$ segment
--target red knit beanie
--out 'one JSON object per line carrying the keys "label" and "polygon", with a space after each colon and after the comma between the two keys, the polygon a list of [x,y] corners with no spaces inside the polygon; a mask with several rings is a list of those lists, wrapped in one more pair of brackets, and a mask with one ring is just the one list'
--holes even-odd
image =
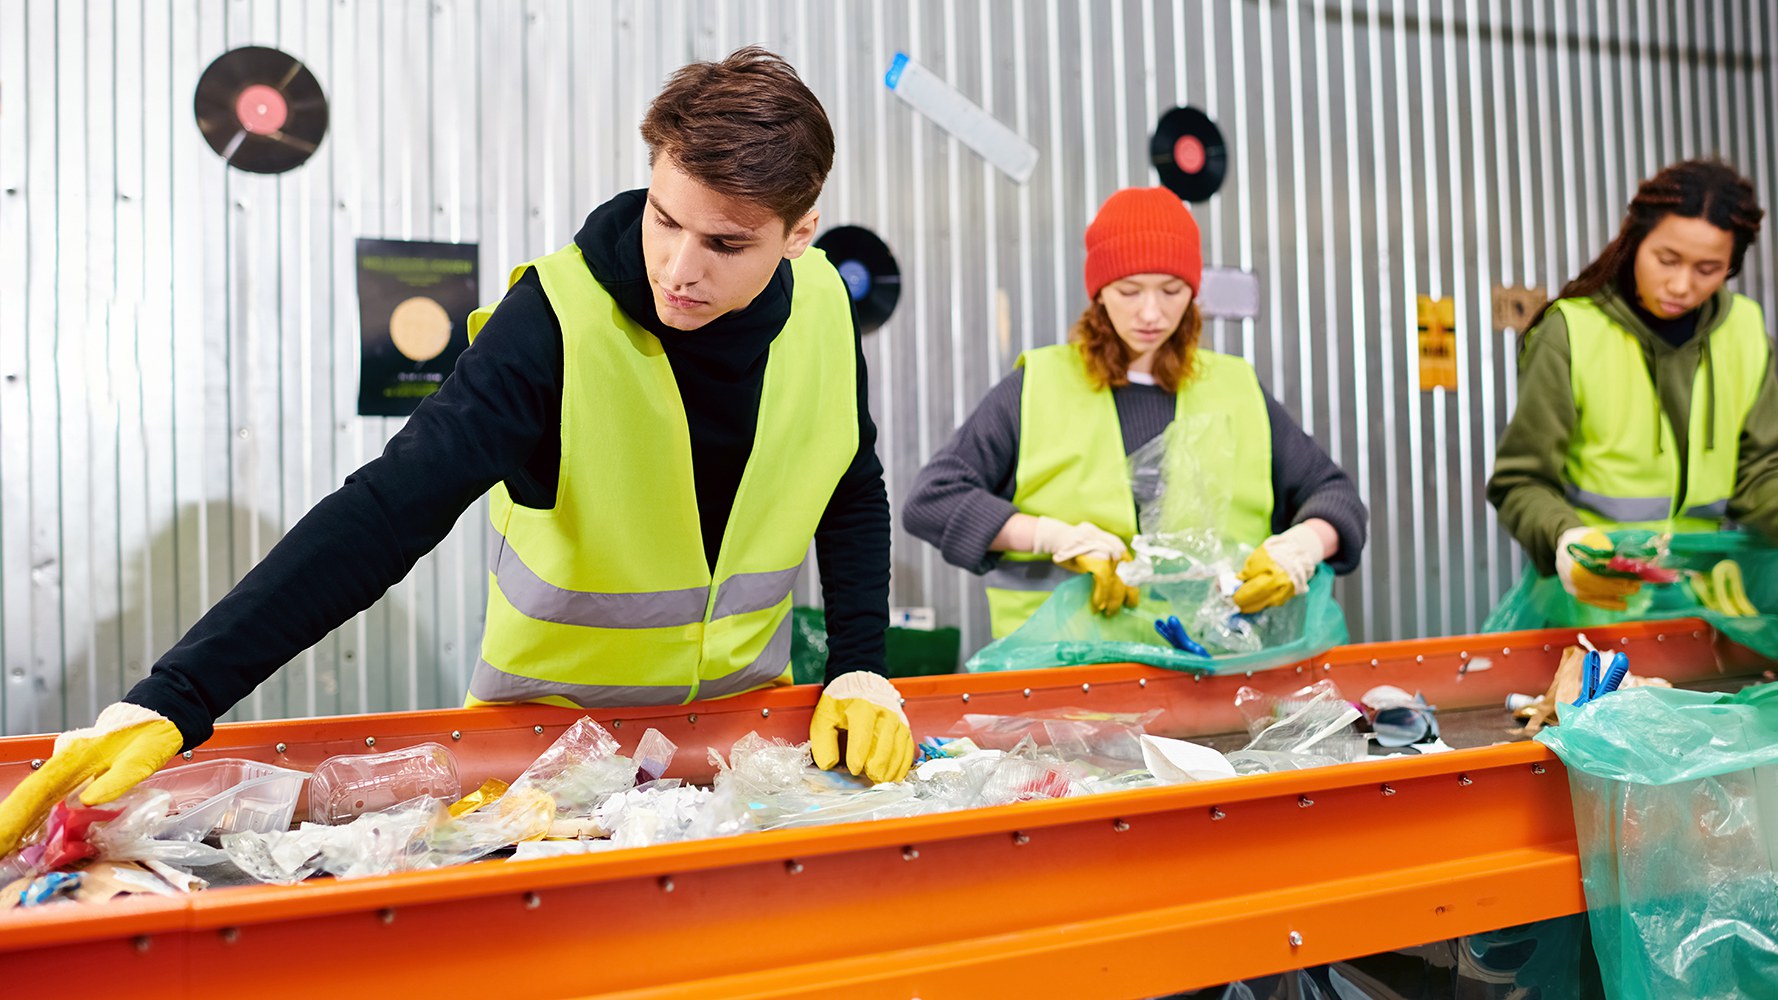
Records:
{"label": "red knit beanie", "polygon": [[1085,279],[1089,298],[1095,298],[1105,285],[1133,274],[1160,273],[1176,275],[1187,282],[1196,297],[1201,280],[1202,258],[1198,225],[1180,197],[1164,187],[1121,189],[1107,198],[1085,232]]}

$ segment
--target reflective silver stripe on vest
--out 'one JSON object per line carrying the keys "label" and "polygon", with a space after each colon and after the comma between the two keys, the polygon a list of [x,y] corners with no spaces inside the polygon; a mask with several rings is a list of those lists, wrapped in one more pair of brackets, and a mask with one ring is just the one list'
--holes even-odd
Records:
{"label": "reflective silver stripe on vest", "polygon": [[1694,518],[1709,520],[1720,520],[1726,517],[1728,501],[1724,499],[1712,503],[1690,507],[1684,511],[1684,516]]}
{"label": "reflective silver stripe on vest", "polygon": [[1075,574],[1049,560],[1019,561],[1004,560],[985,576],[986,587],[1015,591],[1050,591]]}
{"label": "reflective silver stripe on vest", "polygon": [[784,672],[790,661],[792,629],[792,616],[788,615],[773,634],[758,658],[748,665],[726,676],[701,682],[696,695],[700,700],[737,694],[772,683]]}
{"label": "reflective silver stripe on vest", "polygon": [[1647,498],[1613,497],[1583,490],[1569,483],[1566,491],[1568,500],[1577,506],[1584,507],[1610,520],[1621,522],[1640,522],[1663,521],[1669,518],[1672,506],[1672,499],[1660,497]]}
{"label": "reflective silver stripe on vest", "polygon": [[582,708],[603,708],[683,704],[692,691],[688,685],[657,686],[578,684],[525,677],[505,672],[480,659],[472,675],[468,691],[472,697],[484,702],[517,702],[532,701],[547,696],[564,697]]}
{"label": "reflective silver stripe on vest", "polygon": [[801,565],[786,570],[735,574],[719,585],[712,613],[712,618],[721,618],[773,608],[790,595]]}
{"label": "reflective silver stripe on vest", "polygon": [[663,591],[628,593],[609,593],[574,591],[554,586],[538,577],[496,531],[493,536],[490,565],[503,595],[514,608],[530,619],[580,626],[619,629],[681,626],[702,623],[708,591],[702,587]]}
{"label": "reflective silver stripe on vest", "polygon": [[[583,708],[601,708],[683,704],[691,694],[690,686],[655,686],[583,684],[531,678],[505,672],[483,660],[478,661],[469,685],[469,695],[483,702],[516,702],[533,701],[546,696],[563,697]],[[793,619],[787,615],[756,660],[732,674],[701,683],[697,691],[700,698],[713,698],[736,694],[770,684],[789,666]]]}

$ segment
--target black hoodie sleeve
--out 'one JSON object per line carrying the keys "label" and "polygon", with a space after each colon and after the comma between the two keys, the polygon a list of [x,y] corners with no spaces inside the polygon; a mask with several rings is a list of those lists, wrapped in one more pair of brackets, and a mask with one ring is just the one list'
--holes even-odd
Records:
{"label": "black hoodie sleeve", "polygon": [[840,480],[817,527],[814,539],[828,635],[827,683],[844,673],[862,669],[887,676],[885,631],[888,626],[891,522],[882,465],[875,451],[876,432],[868,406],[867,372],[855,312],[853,321],[857,374],[858,449],[852,462]]}
{"label": "black hoodie sleeve", "polygon": [[1271,430],[1274,503],[1272,530],[1275,534],[1311,518],[1322,518],[1332,526],[1339,538],[1339,549],[1325,562],[1337,574],[1347,574],[1357,568],[1368,534],[1368,511],[1350,478],[1269,392],[1265,396]]}
{"label": "black hoodie sleeve", "polygon": [[525,468],[535,452],[555,446],[563,369],[561,343],[552,312],[534,281],[516,284],[435,395],[424,401],[379,457],[350,475],[341,487],[311,509],[233,589],[211,608],[124,698],[160,713],[178,726],[189,749],[210,738],[214,721],[290,660],[373,603],[451,531],[461,514],[498,481],[511,478],[517,496],[537,470]]}

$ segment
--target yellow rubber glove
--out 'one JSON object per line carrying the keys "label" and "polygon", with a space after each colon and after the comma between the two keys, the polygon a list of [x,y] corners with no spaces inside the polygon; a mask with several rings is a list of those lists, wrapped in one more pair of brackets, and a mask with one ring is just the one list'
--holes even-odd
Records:
{"label": "yellow rubber glove", "polygon": [[1604,532],[1596,528],[1580,527],[1565,531],[1557,541],[1555,569],[1564,589],[1578,601],[1608,610],[1621,611],[1627,610],[1627,599],[1637,593],[1642,585],[1640,579],[1603,577],[1593,573],[1575,561],[1569,551],[1570,544],[1578,544],[1590,548],[1610,550],[1614,545]]}
{"label": "yellow rubber glove", "polygon": [[839,734],[842,729],[847,733],[845,761],[849,773],[865,776],[876,783],[901,781],[911,767],[915,753],[914,740],[896,688],[887,678],[869,671],[853,671],[839,676],[823,691],[810,724],[810,746],[815,765],[827,771],[840,763]]}
{"label": "yellow rubber glove", "polygon": [[1140,598],[1140,587],[1126,584],[1117,574],[1116,569],[1122,559],[1109,559],[1094,555],[1081,555],[1065,560],[1058,561],[1058,565],[1077,573],[1090,574],[1093,579],[1093,591],[1090,603],[1094,611],[1105,616],[1115,615],[1125,607],[1135,607]]}
{"label": "yellow rubber glove", "polygon": [[184,738],[174,724],[148,708],[118,702],[104,709],[90,728],[65,732],[57,738],[52,755],[40,768],[25,778],[0,804],[0,856],[11,852],[44,821],[53,806],[91,779],[79,796],[82,805],[99,805],[117,798],[158,770],[180,750]]}
{"label": "yellow rubber glove", "polygon": [[1323,546],[1320,536],[1307,524],[1299,524],[1267,539],[1251,553],[1238,576],[1243,584],[1232,597],[1241,614],[1249,614],[1280,605],[1307,592],[1308,581],[1322,560]]}

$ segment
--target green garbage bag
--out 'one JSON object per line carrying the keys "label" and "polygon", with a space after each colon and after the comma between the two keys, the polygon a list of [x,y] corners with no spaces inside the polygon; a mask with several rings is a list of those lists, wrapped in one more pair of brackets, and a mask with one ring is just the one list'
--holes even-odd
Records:
{"label": "green garbage bag", "polygon": [[[1484,632],[1509,631],[1550,627],[1596,627],[1636,621],[1695,617],[1705,619],[1724,636],[1768,658],[1778,658],[1778,548],[1745,531],[1680,533],[1670,537],[1666,565],[1684,571],[1674,584],[1644,584],[1625,612],[1610,611],[1578,602],[1564,590],[1557,576],[1541,577],[1529,566],[1518,584],[1505,594],[1481,627]],[[1708,573],[1724,559],[1738,563],[1747,596],[1759,614],[1735,617],[1701,604],[1689,577],[1690,572]]]}
{"label": "green garbage bag", "polygon": [[1207,658],[1176,649],[1155,631],[1156,620],[1176,615],[1194,639],[1214,649],[1213,640],[1193,629],[1195,615],[1209,594],[1210,580],[1191,580],[1143,585],[1140,604],[1107,618],[1091,610],[1092,579],[1085,574],[1062,583],[1021,628],[981,649],[965,663],[966,672],[988,672],[1074,665],[1131,662],[1208,675],[1251,672],[1298,662],[1347,641],[1348,633],[1343,612],[1332,596],[1332,571],[1323,566],[1312,576],[1306,594],[1252,617],[1261,645],[1257,651],[1220,653]]}
{"label": "green garbage bag", "polygon": [[[952,673],[956,671],[961,643],[960,630],[952,626],[928,630],[891,626],[885,632],[886,660],[890,678],[898,678]],[[792,680],[797,684],[818,684],[824,681],[828,651],[824,612],[818,608],[793,607],[791,649]]]}
{"label": "green garbage bag", "polygon": [[1561,707],[1561,725],[1543,730],[1535,737],[1553,749],[1567,766],[1593,940],[1608,995],[1615,1000],[1778,998],[1778,685],[1763,685],[1732,695],[1650,687],[1613,692],[1579,708]]}

